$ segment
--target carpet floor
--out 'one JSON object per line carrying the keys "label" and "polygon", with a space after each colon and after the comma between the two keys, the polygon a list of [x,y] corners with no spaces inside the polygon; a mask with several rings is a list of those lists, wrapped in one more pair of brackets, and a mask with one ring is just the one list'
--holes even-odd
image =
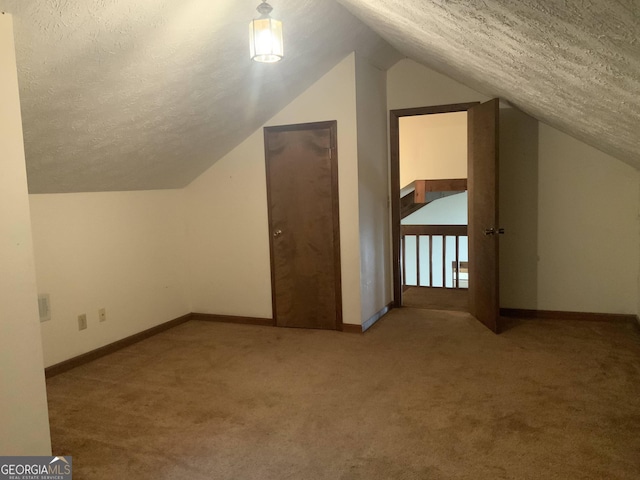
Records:
{"label": "carpet floor", "polygon": [[47,382],[54,455],[73,455],[74,480],[153,479],[189,480],[248,479],[368,479],[640,479],[640,334],[637,326],[631,324],[563,321],[512,321],[506,331],[497,337],[465,313],[402,308],[392,311],[364,335],[192,321],[51,379]]}
{"label": "carpet floor", "polygon": [[465,312],[469,311],[468,304],[468,289],[451,289],[439,288],[417,287],[410,287],[403,293],[402,298],[403,306],[415,308],[424,308],[438,310],[449,310]]}

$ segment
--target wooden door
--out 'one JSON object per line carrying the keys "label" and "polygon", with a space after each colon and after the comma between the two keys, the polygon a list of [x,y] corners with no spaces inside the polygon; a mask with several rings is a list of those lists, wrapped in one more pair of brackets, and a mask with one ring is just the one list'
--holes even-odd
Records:
{"label": "wooden door", "polygon": [[468,230],[469,240],[469,305],[470,313],[490,329],[497,333],[499,328],[498,243],[499,226],[498,221],[498,138],[499,100],[495,99],[468,109],[468,198],[469,220]]}
{"label": "wooden door", "polygon": [[342,310],[338,202],[338,170],[336,141],[337,123],[333,121],[316,123],[265,128],[265,146],[271,263],[273,313],[276,326],[333,329],[342,329]]}

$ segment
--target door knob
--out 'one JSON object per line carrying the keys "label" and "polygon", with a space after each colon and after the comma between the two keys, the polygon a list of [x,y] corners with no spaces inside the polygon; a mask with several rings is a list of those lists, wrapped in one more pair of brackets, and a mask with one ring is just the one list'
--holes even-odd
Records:
{"label": "door knob", "polygon": [[283,233],[282,230],[278,230],[280,229],[276,230],[273,234],[273,237],[277,237],[281,235]]}
{"label": "door knob", "polygon": [[501,235],[505,233],[505,232],[504,228],[500,228],[496,229],[492,227],[484,230],[484,234],[488,236],[490,235],[494,235],[499,234]]}

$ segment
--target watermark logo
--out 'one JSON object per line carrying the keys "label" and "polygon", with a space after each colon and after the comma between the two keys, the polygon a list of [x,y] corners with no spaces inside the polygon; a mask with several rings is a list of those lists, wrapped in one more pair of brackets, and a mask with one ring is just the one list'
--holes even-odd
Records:
{"label": "watermark logo", "polygon": [[0,456],[0,480],[72,480],[72,456]]}

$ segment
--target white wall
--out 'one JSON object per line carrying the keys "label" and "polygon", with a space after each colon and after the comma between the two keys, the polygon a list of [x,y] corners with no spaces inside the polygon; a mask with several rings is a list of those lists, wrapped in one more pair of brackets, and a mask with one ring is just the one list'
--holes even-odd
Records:
{"label": "white wall", "polygon": [[578,311],[635,314],[637,305],[638,251],[639,228],[638,221],[638,171],[606,154],[541,123],[539,145],[538,290],[538,303],[541,309],[558,310],[570,309]]}
{"label": "white wall", "polygon": [[467,178],[467,111],[403,117],[399,118],[400,177],[400,185],[401,189],[416,180],[463,178]]}
{"label": "white wall", "polygon": [[[42,324],[45,364],[49,366],[191,312],[185,289],[185,267],[183,258],[185,239],[180,190],[54,194],[30,195],[38,288],[39,293],[50,295],[52,319]],[[78,331],[77,315],[87,313],[88,329]],[[99,308],[106,308],[107,322],[98,322]]]}
{"label": "white wall", "polygon": [[[272,318],[269,250],[263,129],[261,127],[241,144],[214,165],[185,189],[186,213],[189,237],[188,260],[192,305],[195,312]],[[360,279],[360,258],[355,70],[355,55],[351,54],[264,125],[269,126],[331,120],[337,120],[338,130],[340,225],[340,236],[342,269],[343,317],[344,323],[361,324]]]}
{"label": "white wall", "polygon": [[[638,172],[625,164],[541,123],[533,165],[531,138],[539,133],[531,121],[521,117],[516,120],[523,130],[512,130],[501,120],[501,129],[511,136],[508,142],[501,141],[500,210],[508,213],[503,224],[507,234],[501,239],[501,250],[508,250],[508,255],[501,254],[501,307],[634,314],[638,312],[638,242],[640,238],[638,222]],[[402,60],[388,71],[387,94],[389,109],[484,101],[487,97],[410,60]],[[503,185],[520,185],[525,189],[507,188]],[[538,199],[535,204],[530,203],[532,196]],[[537,234],[536,241],[530,240],[533,234]],[[501,114],[508,118],[509,114],[501,110]]]}
{"label": "white wall", "polygon": [[468,217],[467,192],[463,192],[438,199],[428,204],[411,214],[401,220],[401,224],[406,225],[467,225]]}
{"label": "white wall", "polygon": [[359,201],[361,301],[362,307],[361,318],[364,323],[382,310],[392,299],[392,272],[389,260],[391,256],[389,194],[389,178],[386,97],[386,73],[372,66],[367,60],[356,54],[356,86],[358,153],[358,187]]}
{"label": "white wall", "polygon": [[408,59],[404,59],[395,64],[388,72],[387,81],[387,98],[389,110],[408,108],[473,102],[490,100],[490,98],[475,91],[447,77]]}
{"label": "white wall", "polygon": [[266,181],[263,162],[257,153],[265,146],[260,132],[256,132],[185,188],[185,199],[189,246],[187,255],[189,295],[193,311],[200,313],[210,313],[271,318],[271,300],[268,231],[266,203]]}
{"label": "white wall", "polygon": [[37,307],[37,297],[23,140],[11,16],[0,12],[0,219],[0,348],[0,455],[51,455],[51,450],[40,329]]}

